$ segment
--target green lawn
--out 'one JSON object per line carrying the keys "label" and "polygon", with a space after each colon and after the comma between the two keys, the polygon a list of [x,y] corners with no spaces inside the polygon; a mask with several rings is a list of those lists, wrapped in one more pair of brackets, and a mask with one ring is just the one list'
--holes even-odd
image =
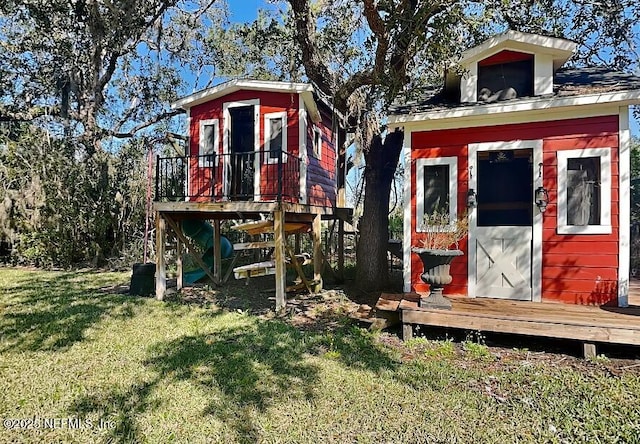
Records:
{"label": "green lawn", "polygon": [[[485,346],[418,339],[403,347],[387,336],[373,334],[342,321],[330,329],[294,327],[288,319],[265,319],[237,309],[226,311],[213,304],[184,304],[116,294],[104,288],[129,281],[128,273],[44,272],[0,268],[0,416],[3,420],[0,435],[1,442],[409,442],[559,442],[640,442],[640,376],[633,369],[611,373],[602,362],[584,362],[558,355],[540,361],[523,349],[499,356]],[[6,429],[19,424],[11,418],[24,418],[27,429]],[[43,422],[45,418],[65,418],[56,424]],[[85,429],[75,428],[81,420]]]}

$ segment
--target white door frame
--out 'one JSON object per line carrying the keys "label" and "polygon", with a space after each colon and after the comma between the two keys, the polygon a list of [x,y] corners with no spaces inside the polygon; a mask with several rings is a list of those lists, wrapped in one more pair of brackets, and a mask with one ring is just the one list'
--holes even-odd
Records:
{"label": "white door frame", "polygon": [[230,192],[231,182],[231,166],[229,154],[230,154],[230,142],[231,120],[230,108],[249,106],[253,106],[254,110],[254,149],[255,153],[254,158],[254,201],[260,201],[260,180],[261,176],[260,165],[260,148],[261,144],[260,137],[260,99],[252,99],[250,100],[236,101],[223,103],[223,158],[224,162],[223,167],[223,196],[228,196]]}
{"label": "white door frame", "polygon": [[[532,302],[540,302],[542,290],[542,249],[543,215],[535,204],[535,190],[543,184],[543,155],[542,150],[544,141],[540,140],[521,140],[505,142],[494,142],[469,144],[468,149],[469,181],[469,188],[477,191],[477,153],[481,151],[488,151],[532,149],[533,155],[533,177],[532,202],[533,208],[532,237]],[[468,259],[468,297],[476,298],[477,269],[476,265],[477,255],[477,208],[472,208],[469,212]]]}

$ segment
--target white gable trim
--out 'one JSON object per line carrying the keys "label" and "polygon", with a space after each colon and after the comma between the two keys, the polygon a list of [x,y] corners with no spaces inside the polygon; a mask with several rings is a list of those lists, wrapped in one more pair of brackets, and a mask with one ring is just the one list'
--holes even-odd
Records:
{"label": "white gable trim", "polygon": [[537,53],[541,52],[554,54],[559,58],[564,58],[564,62],[571,56],[577,47],[576,43],[572,41],[560,38],[548,37],[511,30],[509,30],[486,40],[478,46],[469,49],[463,52],[460,61],[461,64],[465,64],[480,60],[504,49],[509,49]]}
{"label": "white gable trim", "polygon": [[313,96],[314,88],[309,84],[303,83],[272,81],[239,79],[235,79],[216,86],[197,92],[176,101],[171,104],[171,109],[188,109],[192,107],[224,96],[240,90],[246,90],[268,92],[291,93],[300,94],[305,103],[313,121],[317,122],[321,120],[318,108]]}

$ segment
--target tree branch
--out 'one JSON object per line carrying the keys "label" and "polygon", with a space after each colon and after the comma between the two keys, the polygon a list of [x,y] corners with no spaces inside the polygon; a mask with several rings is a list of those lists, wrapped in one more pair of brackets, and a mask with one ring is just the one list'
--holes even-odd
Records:
{"label": "tree branch", "polygon": [[105,136],[109,136],[117,138],[129,138],[133,137],[136,133],[157,123],[163,120],[168,119],[177,115],[184,113],[184,110],[178,109],[170,111],[164,112],[157,115],[153,118],[146,122],[140,124],[136,126],[127,132],[118,132],[111,130],[103,129],[102,131]]}

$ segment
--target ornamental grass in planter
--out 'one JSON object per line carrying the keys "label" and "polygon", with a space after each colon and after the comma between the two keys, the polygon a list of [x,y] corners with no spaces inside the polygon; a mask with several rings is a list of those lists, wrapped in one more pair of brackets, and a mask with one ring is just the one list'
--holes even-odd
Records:
{"label": "ornamental grass in planter", "polygon": [[[421,296],[419,306],[425,308],[451,309],[451,301],[443,296],[444,286],[451,283],[450,264],[455,257],[463,255],[462,251],[458,249],[458,243],[468,234],[468,219],[466,214],[451,222],[448,212],[433,211],[435,212],[424,216],[423,230],[425,234],[420,247],[413,247],[412,251],[419,256],[423,264],[423,271],[421,278],[425,283],[429,284],[430,292],[428,296]],[[450,249],[453,245],[455,249]]]}

